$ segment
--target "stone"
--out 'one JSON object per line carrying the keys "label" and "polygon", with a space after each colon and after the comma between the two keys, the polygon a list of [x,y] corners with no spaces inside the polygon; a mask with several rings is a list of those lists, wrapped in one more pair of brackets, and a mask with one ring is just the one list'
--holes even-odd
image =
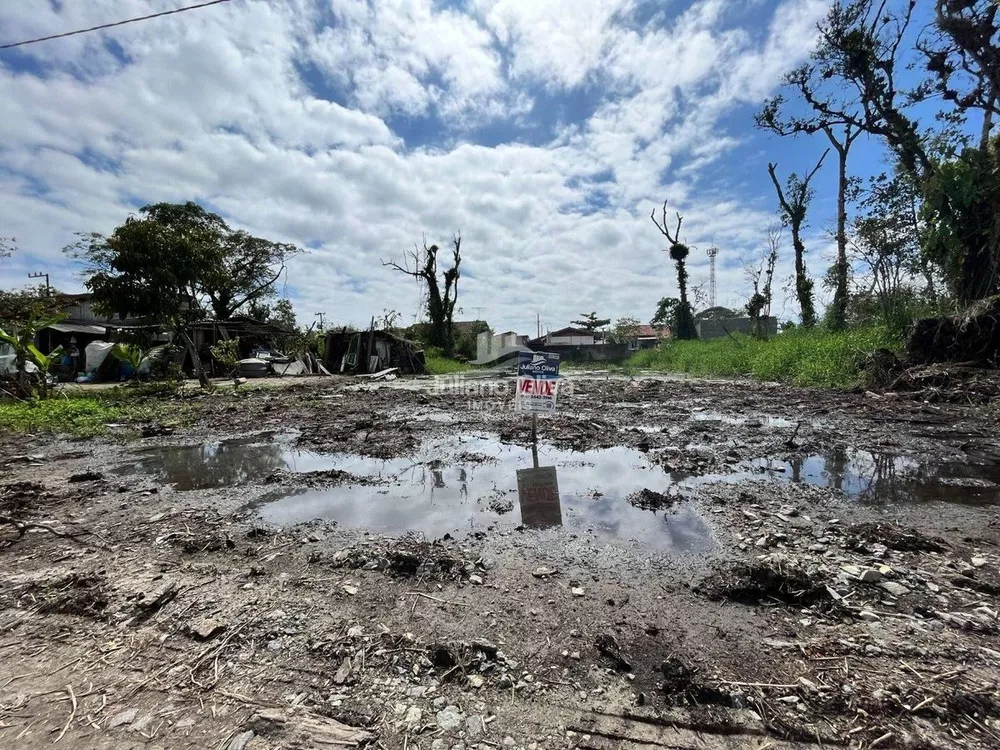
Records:
{"label": "stone", "polygon": [[360,626],[354,626],[349,628],[347,632],[347,636],[353,638],[359,638],[364,636],[364,629]]}
{"label": "stone", "polygon": [[882,580],[883,576],[877,569],[869,568],[862,571],[858,576],[858,580],[865,583],[877,583]]}
{"label": "stone", "polygon": [[447,698],[439,696],[432,701],[432,705],[435,710],[440,710],[444,708],[447,704]]}
{"label": "stone", "polygon": [[276,652],[281,650],[282,646],[280,639],[273,639],[267,643],[266,647],[269,651]]}
{"label": "stone", "polygon": [[509,736],[505,736],[502,741],[503,746],[508,747],[513,747],[517,744],[513,737]]}
{"label": "stone", "polygon": [[463,722],[463,715],[459,707],[453,705],[447,706],[436,714],[436,721],[439,727],[445,731],[452,731],[459,728]]}
{"label": "stone", "polygon": [[225,631],[228,626],[212,618],[205,618],[196,623],[191,630],[192,634],[199,640],[206,641]]}
{"label": "stone", "polygon": [[809,545],[808,550],[815,553],[822,553],[827,551],[827,545],[818,543]]}
{"label": "stone", "polygon": [[227,747],[227,750],[244,750],[249,742],[256,736],[253,730],[249,730],[240,734],[239,734],[232,739]]}
{"label": "stone", "polygon": [[109,719],[106,725],[106,728],[113,728],[132,723],[137,717],[139,710],[138,708],[129,708],[131,709],[126,709],[116,714]]}
{"label": "stone", "polygon": [[419,726],[423,717],[423,710],[418,706],[409,706],[403,720],[406,725],[412,728],[415,728]]}
{"label": "stone", "polygon": [[484,733],[485,729],[485,725],[482,717],[478,715],[473,715],[466,718],[466,730],[468,739],[474,738]]}
{"label": "stone", "polygon": [[884,581],[878,585],[891,595],[898,598],[910,593],[910,589],[902,584],[890,581]]}
{"label": "stone", "polygon": [[470,675],[468,678],[468,683],[471,688],[475,689],[479,689],[483,687],[485,683],[485,679],[480,675]]}
{"label": "stone", "polygon": [[482,577],[476,574],[474,574],[469,576],[469,580],[471,584],[478,585],[482,585],[484,581]]}
{"label": "stone", "polygon": [[344,584],[343,589],[347,594],[352,596],[357,594],[359,590],[357,586],[350,584]]}
{"label": "stone", "polygon": [[980,568],[985,566],[988,562],[986,558],[980,557],[972,557],[970,560],[971,564],[976,568]]}
{"label": "stone", "polygon": [[571,592],[573,596],[581,597],[585,595],[585,590],[581,587],[575,586],[571,588]]}
{"label": "stone", "polygon": [[559,571],[549,567],[542,566],[535,568],[532,572],[532,576],[539,578],[546,578],[554,575]]}
{"label": "stone", "polygon": [[350,676],[352,669],[352,662],[350,657],[345,657],[334,676],[333,681],[338,685],[342,685],[346,683]]}

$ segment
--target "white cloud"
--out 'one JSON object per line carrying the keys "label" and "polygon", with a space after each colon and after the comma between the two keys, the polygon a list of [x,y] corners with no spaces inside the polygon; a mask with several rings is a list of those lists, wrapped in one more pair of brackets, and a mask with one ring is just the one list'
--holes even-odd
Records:
{"label": "white cloud", "polygon": [[[6,104],[0,123],[0,235],[18,235],[22,251],[16,262],[0,261],[0,284],[19,285],[25,268],[51,268],[60,287],[78,287],[59,251],[80,230],[109,231],[140,203],[198,199],[254,233],[317,248],[292,262],[287,279],[301,318],[323,309],[333,321],[361,323],[387,307],[412,316],[418,295],[412,281],[382,268],[380,258],[397,257],[423,235],[443,245],[459,229],[464,237],[462,296],[466,317],[481,305],[496,326],[533,331],[536,311],[555,328],[585,309],[648,319],[658,298],[675,290],[673,270],[647,214],[665,198],[685,214],[685,236],[701,250],[690,259],[694,284],[707,274],[703,249],[714,241],[728,260],[759,246],[771,214],[771,197],[702,184],[704,170],[737,148],[741,134],[721,131],[720,120],[741,102],[755,102],[805,53],[811,24],[825,5],[817,0],[786,0],[763,29],[732,27],[729,6],[719,0],[698,1],[691,7],[642,7],[637,0],[584,3],[502,0],[475,2],[465,12],[423,0],[319,3],[311,0],[247,0],[98,34],[23,48],[45,71],[42,78],[0,55],[0,97]],[[103,1],[29,13],[18,3],[0,8],[4,38],[44,34],[149,11],[147,3]],[[513,142],[543,88],[549,97],[581,85],[594,94],[596,109],[529,145]],[[387,125],[391,114],[440,131],[417,149]],[[470,128],[485,123],[506,126],[512,142],[494,146],[474,143]],[[734,301],[744,286],[739,266],[721,271],[722,301]],[[343,92],[342,105],[318,96],[315,70]],[[127,60],[102,44],[113,37]]]}

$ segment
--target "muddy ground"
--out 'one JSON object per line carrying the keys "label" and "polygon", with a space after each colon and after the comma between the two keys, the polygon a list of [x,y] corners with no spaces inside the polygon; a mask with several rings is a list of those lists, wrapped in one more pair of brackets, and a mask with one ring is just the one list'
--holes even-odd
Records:
{"label": "muddy ground", "polygon": [[818,392],[757,383],[597,376],[571,378],[557,417],[540,418],[541,465],[556,465],[562,503],[539,511],[519,502],[514,472],[529,460],[530,420],[509,410],[510,381],[444,379],[372,384],[314,378],[286,388],[187,395],[196,423],[179,430],[114,428],[116,439],[72,441],[42,436],[0,436],[0,747],[264,749],[300,747],[465,748],[668,748],[919,747],[994,748],[1000,746],[1000,640],[998,636],[1000,456],[997,406],[933,404],[871,394]]}

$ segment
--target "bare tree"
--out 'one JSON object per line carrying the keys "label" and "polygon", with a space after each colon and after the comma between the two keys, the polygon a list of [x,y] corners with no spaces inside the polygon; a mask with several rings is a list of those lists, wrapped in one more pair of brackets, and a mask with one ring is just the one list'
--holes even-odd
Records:
{"label": "bare tree", "polygon": [[799,303],[802,323],[806,327],[812,327],[817,323],[813,295],[813,281],[808,276],[805,261],[805,247],[802,237],[802,230],[805,225],[806,213],[813,194],[809,184],[821,167],[830,150],[826,149],[814,168],[803,178],[799,178],[794,172],[789,176],[787,182],[787,190],[783,189],[776,175],[777,164],[769,163],[768,171],[777,193],[782,221],[791,231],[794,253],[796,295]]}
{"label": "bare tree", "polygon": [[755,263],[745,265],[746,276],[752,285],[753,291],[746,305],[747,313],[751,320],[751,328],[754,336],[763,339],[767,337],[767,321],[771,315],[773,279],[782,239],[782,227],[776,224],[768,227],[766,237],[767,247],[762,256]]}
{"label": "bare tree", "polygon": [[428,247],[424,238],[422,249],[415,245],[413,251],[404,254],[403,265],[390,261],[382,261],[382,264],[416,279],[426,286],[426,302],[430,323],[429,344],[441,348],[447,356],[451,355],[454,347],[453,324],[453,316],[458,296],[458,282],[460,277],[461,249],[461,234],[455,234],[453,238],[453,266],[443,272],[440,281],[438,277],[437,257],[440,248],[433,244]]}
{"label": "bare tree", "polygon": [[670,257],[675,261],[680,298],[680,304],[676,310],[677,328],[675,335],[677,339],[697,339],[697,331],[695,327],[694,318],[687,296],[687,286],[688,274],[686,268],[686,259],[690,251],[687,245],[680,242],[680,232],[683,218],[679,212],[676,213],[677,225],[672,235],[667,222],[667,201],[663,202],[661,221],[657,221],[655,209],[651,212],[651,219],[661,234],[668,240]]}

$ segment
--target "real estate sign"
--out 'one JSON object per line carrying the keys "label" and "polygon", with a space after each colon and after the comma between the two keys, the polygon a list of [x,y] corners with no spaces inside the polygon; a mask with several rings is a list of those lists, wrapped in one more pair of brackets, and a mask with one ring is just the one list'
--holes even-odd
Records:
{"label": "real estate sign", "polygon": [[559,354],[536,352],[519,352],[517,363],[517,391],[515,399],[515,409],[523,411],[549,413],[555,413],[559,374]]}

